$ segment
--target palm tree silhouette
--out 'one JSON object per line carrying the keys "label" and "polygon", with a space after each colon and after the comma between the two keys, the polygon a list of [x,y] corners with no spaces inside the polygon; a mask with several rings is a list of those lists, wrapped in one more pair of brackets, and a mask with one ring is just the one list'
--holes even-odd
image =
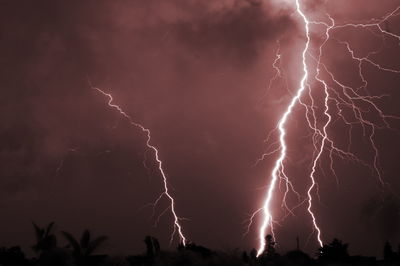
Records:
{"label": "palm tree silhouette", "polygon": [[79,242],[72,234],[62,230],[62,233],[68,242],[70,247],[72,247],[72,254],[75,261],[76,265],[87,265],[93,256],[93,253],[109,238],[106,236],[102,236],[96,237],[92,241],[90,231],[86,229],[83,233]]}
{"label": "palm tree silhouette", "polygon": [[33,222],[32,223],[34,227],[36,238],[36,243],[32,248],[35,252],[40,253],[44,251],[49,250],[56,247],[57,245],[57,241],[56,237],[52,232],[52,230],[54,226],[54,222],[49,223],[47,227],[43,228],[39,227],[38,225]]}

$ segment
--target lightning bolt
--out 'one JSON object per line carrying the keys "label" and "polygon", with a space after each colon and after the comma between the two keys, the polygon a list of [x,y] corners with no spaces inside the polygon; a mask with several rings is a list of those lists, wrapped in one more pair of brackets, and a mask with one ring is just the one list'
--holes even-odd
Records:
{"label": "lightning bolt", "polygon": [[[286,132],[285,125],[289,116],[291,113],[296,103],[299,99],[305,89],[305,85],[308,75],[308,71],[306,61],[306,55],[309,48],[310,43],[309,28],[309,22],[306,17],[302,12],[300,8],[299,0],[296,0],[297,11],[301,16],[304,20],[307,40],[305,47],[302,53],[302,57],[303,69],[304,73],[302,78],[300,82],[300,86],[295,95],[291,100],[286,110],[280,120],[278,124],[280,149],[280,155],[276,162],[271,174],[272,178],[268,188],[264,204],[262,208],[263,212],[263,221],[260,228],[259,233],[259,241],[260,239],[259,247],[257,251],[257,256],[261,255],[264,252],[266,243],[265,240],[266,231],[268,226],[272,227],[272,218],[271,203],[278,178],[278,176],[282,175],[283,169],[283,162],[286,156],[286,152],[287,148],[285,138]],[[313,186],[309,188],[312,190]]]}
{"label": "lightning bolt", "polygon": [[[316,178],[317,169],[318,165],[323,173],[321,162],[324,151],[328,152],[330,170],[338,182],[337,176],[334,168],[334,155],[341,159],[345,159],[359,163],[374,171],[383,188],[386,184],[380,170],[378,148],[374,140],[376,129],[391,129],[388,119],[400,119],[400,117],[385,114],[374,101],[381,99],[387,95],[371,96],[367,90],[368,82],[363,71],[363,65],[367,64],[381,71],[393,74],[400,74],[400,70],[384,66],[374,61],[372,57],[383,50],[386,37],[397,39],[400,46],[400,36],[383,29],[381,24],[386,22],[392,17],[399,15],[400,6],[378,19],[374,18],[368,23],[352,23],[337,25],[334,19],[327,13],[326,16],[329,23],[321,21],[313,21],[307,17],[302,7],[301,0],[295,0],[295,11],[302,20],[304,26],[305,44],[301,54],[302,62],[302,75],[297,89],[279,120],[276,128],[268,134],[267,141],[275,131],[279,133],[279,140],[271,144],[268,152],[264,153],[257,163],[275,153],[280,152],[275,162],[262,207],[254,212],[250,217],[246,232],[248,232],[256,215],[262,213],[262,221],[258,231],[259,246],[257,252],[258,257],[265,252],[266,245],[265,236],[270,231],[275,239],[274,224],[278,222],[273,218],[272,205],[278,181],[286,182],[286,189],[283,195],[281,206],[288,210],[287,215],[294,215],[293,210],[307,203],[306,209],[311,218],[313,230],[311,234],[316,233],[316,239],[319,245],[323,247],[322,232],[313,209],[314,193],[319,197],[318,186]],[[286,140],[288,119],[297,103],[304,107],[307,124],[312,133],[313,154],[308,177],[311,182],[304,198],[296,191],[285,171],[285,160],[287,156],[287,145]],[[339,81],[328,67],[322,61],[322,55],[327,41],[333,41],[345,48],[350,59],[358,65],[358,76],[363,85],[357,88],[345,84]],[[370,52],[366,57],[358,56],[350,42],[336,39],[331,36],[334,31],[345,28],[360,28],[367,29],[373,34],[382,38],[382,44],[380,49]],[[372,164],[367,163],[350,150],[352,135],[352,130],[355,125],[361,126],[364,135],[369,141],[373,155]],[[338,120],[342,120],[349,129],[349,143],[347,149],[340,148],[335,143],[333,138],[329,135],[328,128]],[[310,47],[312,39],[310,31],[310,26],[321,26],[325,28],[323,41],[316,50],[317,55],[313,55],[313,51]],[[277,63],[281,58],[282,54],[279,48],[272,66],[275,72],[268,85],[268,90],[272,87],[275,80],[283,77],[281,69],[277,67]],[[318,88],[316,84],[323,90],[323,108],[318,108],[312,92]],[[298,196],[298,203],[291,209],[286,202],[287,194],[291,191]],[[381,121],[378,123],[367,117],[368,113],[374,111]],[[308,61],[314,62],[314,67]],[[315,75],[309,74],[315,71]],[[367,110],[362,106],[368,106]],[[373,28],[379,32],[374,32]]]}
{"label": "lightning bolt", "polygon": [[[151,133],[149,129],[145,127],[141,124],[134,121],[119,105],[115,104],[112,95],[96,87],[93,87],[89,80],[90,87],[97,92],[109,99],[108,100],[107,105],[111,108],[119,112],[119,114],[126,118],[131,125],[141,130],[145,134],[147,138],[146,143],[147,148],[153,152],[156,161],[158,166],[158,169],[162,177],[163,185],[163,192],[157,199],[154,204],[155,206],[163,197],[167,197],[170,203],[170,206],[162,212],[161,216],[170,208],[174,221],[173,231],[170,239],[171,243],[176,233],[178,233],[181,242],[185,247],[187,240],[183,232],[182,226],[180,223],[181,218],[177,215],[175,204],[175,200],[169,191],[168,187],[167,176],[163,168],[163,163],[159,155],[159,150],[152,144]],[[156,222],[158,222],[159,216]]]}

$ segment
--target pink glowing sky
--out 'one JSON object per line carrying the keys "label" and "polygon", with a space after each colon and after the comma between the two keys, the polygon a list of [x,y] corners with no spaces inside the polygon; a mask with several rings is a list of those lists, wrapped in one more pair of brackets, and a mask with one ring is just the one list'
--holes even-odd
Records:
{"label": "pink glowing sky", "polygon": [[[268,146],[264,141],[269,131],[273,129],[296,88],[301,75],[300,53],[304,45],[303,25],[291,6],[291,1],[201,1],[197,0],[99,1],[70,2],[49,0],[40,2],[4,1],[0,13],[1,102],[0,151],[0,188],[1,246],[20,244],[27,250],[34,240],[30,221],[42,224],[56,220],[57,229],[78,233],[87,227],[97,233],[111,236],[109,250],[126,253],[142,251],[142,239],[147,233],[158,237],[163,247],[167,246],[172,227],[172,218],[169,212],[161,218],[157,227],[153,226],[158,214],[168,206],[164,200],[156,209],[156,216],[151,218],[152,208],[142,206],[154,201],[162,190],[162,183],[151,153],[146,153],[145,136],[115,112],[106,107],[106,99],[90,89],[87,76],[95,86],[113,94],[115,100],[133,118],[151,129],[154,143],[159,149],[180,216],[189,219],[182,222],[187,237],[194,242],[216,249],[251,248],[256,246],[258,220],[244,239],[244,222],[250,213],[261,206],[275,154],[254,166]],[[377,255],[384,240],[398,240],[400,202],[396,194],[400,192],[399,173],[400,139],[397,131],[379,130],[376,135],[376,144],[380,151],[380,168],[392,191],[382,191],[375,174],[360,164],[339,160],[335,163],[339,184],[329,171],[317,173],[321,198],[314,207],[327,242],[336,237],[350,243],[350,252]],[[306,13],[313,19],[320,19],[327,11],[338,23],[361,22],[384,15],[400,5],[399,1],[346,0],[314,1],[304,1]],[[298,190],[304,192],[309,184],[307,177],[312,151],[303,111],[298,107],[289,122],[287,174],[292,176]],[[380,72],[371,67],[365,67],[370,93],[391,95],[376,102],[388,114],[399,115],[400,75]],[[299,236],[305,250],[313,254],[318,246],[313,237],[305,248],[306,240],[311,231],[310,220],[304,208],[298,208],[295,217],[288,217],[276,230],[281,250],[295,248],[295,237]],[[329,65],[339,80],[355,86],[360,85],[356,67],[341,46],[334,42],[328,44],[323,60]],[[335,38],[348,40],[362,56],[380,46],[381,39],[367,30],[344,29],[335,33]],[[387,38],[385,49],[373,58],[380,64],[400,70],[398,41]],[[373,154],[363,138],[361,128],[354,128],[351,148],[364,160],[371,162]],[[274,74],[273,63],[279,39],[281,46],[281,66],[287,77],[288,91],[285,82],[279,81],[266,93],[268,82]],[[329,129],[339,145],[346,146],[349,138],[345,125],[339,122]],[[400,19],[400,14],[386,23],[387,30],[399,35]],[[283,214],[278,202],[273,208],[278,216]],[[393,128],[400,129],[400,121],[391,120]],[[143,158],[147,158],[147,170],[143,163]]]}

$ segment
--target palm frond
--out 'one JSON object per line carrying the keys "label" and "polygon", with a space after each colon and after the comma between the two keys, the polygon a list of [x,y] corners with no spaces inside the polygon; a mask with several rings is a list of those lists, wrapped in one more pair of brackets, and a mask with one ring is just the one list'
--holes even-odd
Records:
{"label": "palm frond", "polygon": [[76,253],[80,253],[81,251],[81,250],[80,246],[78,242],[73,236],[73,235],[65,231],[61,231],[61,232],[66,239],[72,247],[75,254]]}
{"label": "palm frond", "polygon": [[94,239],[94,240],[90,242],[86,252],[87,252],[87,255],[89,255],[91,254],[100,247],[103,243],[109,239],[107,236],[101,236]]}
{"label": "palm frond", "polygon": [[80,245],[81,245],[82,249],[85,249],[89,247],[90,239],[90,232],[87,228],[83,233],[81,238]]}
{"label": "palm frond", "polygon": [[46,231],[45,232],[45,236],[49,236],[53,227],[55,223],[53,222],[51,222],[47,227]]}
{"label": "palm frond", "polygon": [[39,240],[43,239],[44,230],[37,225],[36,223],[32,222],[33,226],[34,226],[35,234],[37,241],[41,241]]}

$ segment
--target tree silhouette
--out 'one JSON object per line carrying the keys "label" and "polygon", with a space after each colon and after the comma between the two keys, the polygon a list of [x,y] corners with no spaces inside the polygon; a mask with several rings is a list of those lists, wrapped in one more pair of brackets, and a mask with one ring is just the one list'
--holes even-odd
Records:
{"label": "tree silhouette", "polygon": [[343,244],[342,241],[335,238],[330,244],[324,244],[323,247],[319,248],[319,259],[323,260],[340,261],[345,259],[349,257],[348,253],[347,248],[348,250],[348,244]]}
{"label": "tree silhouette", "polygon": [[57,239],[53,232],[54,226],[54,222],[50,222],[47,227],[42,228],[34,223],[32,223],[34,227],[36,238],[36,244],[32,248],[35,252],[39,254],[38,260],[40,263],[40,265],[47,266],[54,266],[52,265],[63,266],[67,261],[68,257],[68,253],[63,249],[57,247]]}
{"label": "tree silhouette", "polygon": [[209,249],[205,247],[192,242],[188,242],[184,247],[182,243],[178,246],[178,250],[181,251],[190,251],[194,253],[196,253],[202,256],[203,257],[209,257],[213,255],[213,252]]}
{"label": "tree silhouette", "polygon": [[257,256],[257,251],[254,247],[252,250],[251,248],[250,255],[250,259],[254,261],[256,260]]}
{"label": "tree silhouette", "polygon": [[146,254],[148,257],[152,257],[155,255],[159,254],[160,250],[160,245],[158,239],[154,237],[150,236],[146,236],[144,240],[144,241],[146,245]]}
{"label": "tree silhouette", "polygon": [[387,240],[384,246],[384,250],[383,254],[384,256],[384,260],[391,260],[395,258],[396,257],[396,253],[393,250],[391,245]]}
{"label": "tree silhouette", "polygon": [[266,251],[265,249],[266,254],[268,257],[272,257],[275,256],[276,252],[275,251],[275,247],[276,243],[273,239],[272,235],[268,235],[265,237],[266,241]]}
{"label": "tree silhouette", "polygon": [[93,253],[109,238],[106,236],[100,236],[92,240],[91,237],[90,231],[86,229],[83,233],[79,242],[72,234],[62,230],[62,233],[68,242],[70,247],[72,247],[72,252],[76,265],[87,265],[93,256]]}
{"label": "tree silhouette", "polygon": [[47,227],[43,228],[40,227],[33,222],[32,223],[34,227],[36,239],[36,243],[32,248],[35,252],[40,253],[46,250],[49,250],[56,247],[57,245],[57,241],[56,237],[52,232],[53,227],[54,229],[54,222],[49,223]]}
{"label": "tree silhouette", "polygon": [[159,254],[160,250],[160,246],[159,242],[157,238],[152,237],[153,247],[154,247],[154,251],[156,255]]}
{"label": "tree silhouette", "polygon": [[154,255],[154,251],[152,237],[150,236],[146,236],[144,240],[146,247],[146,255],[149,257],[153,257]]}

